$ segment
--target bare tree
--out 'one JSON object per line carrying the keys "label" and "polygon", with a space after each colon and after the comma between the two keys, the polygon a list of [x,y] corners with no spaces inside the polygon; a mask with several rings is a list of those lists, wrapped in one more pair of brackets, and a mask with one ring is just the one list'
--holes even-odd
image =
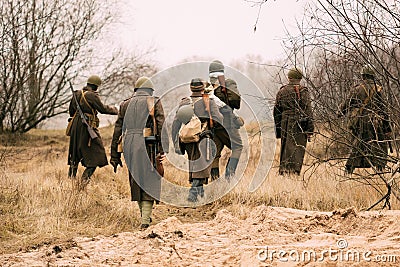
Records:
{"label": "bare tree", "polygon": [[69,80],[74,79],[79,71],[90,66],[92,53],[91,42],[96,39],[102,29],[112,21],[111,1],[79,0],[56,0],[52,1],[38,0],[19,1],[15,0],[4,0],[0,4],[0,131],[25,132],[35,127],[41,122],[49,118],[65,112],[65,105],[70,99],[67,85]]}
{"label": "bare tree", "polygon": [[[282,41],[286,47],[287,61],[284,65],[300,67],[304,69],[307,84],[313,95],[314,111],[318,126],[317,147],[307,151],[313,159],[305,172],[312,173],[316,166],[325,163],[342,168],[350,150],[356,148],[355,144],[363,141],[349,131],[346,126],[346,122],[343,117],[339,117],[339,107],[343,101],[349,97],[351,89],[360,82],[360,72],[362,65],[371,64],[376,74],[376,82],[383,87],[388,105],[384,108],[390,112],[393,134],[391,138],[394,150],[388,157],[388,164],[386,169],[380,170],[373,168],[359,174],[341,176],[343,180],[351,179],[371,186],[383,194],[388,197],[382,189],[382,185],[392,189],[399,200],[400,194],[398,183],[393,177],[393,173],[397,170],[399,157],[399,149],[396,142],[400,125],[400,55],[399,51],[400,33],[400,1],[396,0],[387,1],[381,0],[317,0],[307,4],[303,18],[297,21],[298,35],[292,36],[288,30],[287,38]],[[268,7],[268,1],[264,0],[252,1],[260,7]]]}

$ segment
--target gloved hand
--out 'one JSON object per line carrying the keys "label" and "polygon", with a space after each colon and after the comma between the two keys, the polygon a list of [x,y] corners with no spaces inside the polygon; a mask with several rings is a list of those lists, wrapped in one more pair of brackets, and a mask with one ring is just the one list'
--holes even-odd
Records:
{"label": "gloved hand", "polygon": [[110,164],[112,165],[114,169],[114,173],[118,172],[117,171],[117,168],[119,164],[122,168],[123,166],[122,162],[120,158],[111,158],[110,160]]}

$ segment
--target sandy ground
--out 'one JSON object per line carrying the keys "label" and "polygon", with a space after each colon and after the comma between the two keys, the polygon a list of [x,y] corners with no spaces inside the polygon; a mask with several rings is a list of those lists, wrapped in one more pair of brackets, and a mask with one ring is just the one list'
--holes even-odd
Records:
{"label": "sandy ground", "polygon": [[263,206],[259,206],[251,211],[245,219],[236,218],[226,210],[220,210],[212,221],[193,223],[183,223],[174,216],[166,219],[144,231],[126,232],[110,236],[99,236],[92,238],[76,238],[63,243],[44,245],[32,250],[10,254],[0,255],[1,266],[175,266],[400,266],[400,211],[383,211],[357,212],[353,209],[339,210],[332,212],[315,212]]}

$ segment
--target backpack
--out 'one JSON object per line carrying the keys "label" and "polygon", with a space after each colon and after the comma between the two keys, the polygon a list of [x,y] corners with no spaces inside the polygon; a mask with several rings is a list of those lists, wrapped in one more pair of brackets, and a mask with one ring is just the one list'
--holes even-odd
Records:
{"label": "backpack", "polygon": [[233,109],[240,109],[241,100],[241,96],[237,86],[237,84],[234,80],[230,79],[226,79],[225,82],[225,86],[219,86],[219,87],[215,89],[214,94],[225,103]]}
{"label": "backpack", "polygon": [[[190,98],[190,104],[188,105],[191,105],[193,109],[193,115],[189,122],[183,125],[180,130],[179,133],[179,140],[183,143],[195,143],[200,141],[200,137],[202,133],[206,130],[207,126],[207,122],[203,123],[202,124],[199,118],[194,112],[194,104]],[[203,95],[203,98],[202,98],[204,102],[210,118],[210,125],[211,129],[213,127],[213,123],[211,115],[208,95]],[[200,100],[200,99],[196,101],[196,102]]]}

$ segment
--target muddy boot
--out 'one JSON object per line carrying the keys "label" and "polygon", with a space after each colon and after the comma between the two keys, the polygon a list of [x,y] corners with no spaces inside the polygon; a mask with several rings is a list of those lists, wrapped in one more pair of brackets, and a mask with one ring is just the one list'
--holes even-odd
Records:
{"label": "muddy boot", "polygon": [[218,179],[220,175],[219,170],[219,168],[211,168],[211,181],[217,180]]}
{"label": "muddy boot", "polygon": [[237,167],[239,160],[238,158],[230,158],[226,167],[225,176],[225,177],[228,182],[230,181],[232,177],[234,177]]}
{"label": "muddy boot", "polygon": [[69,178],[73,179],[76,178],[77,170],[78,170],[78,166],[72,165],[70,165],[69,168],[68,174],[68,178]]}
{"label": "muddy boot", "polygon": [[141,228],[147,228],[153,220],[151,218],[154,201],[150,201],[144,200],[145,201],[141,201],[141,208],[142,206],[141,213]]}

